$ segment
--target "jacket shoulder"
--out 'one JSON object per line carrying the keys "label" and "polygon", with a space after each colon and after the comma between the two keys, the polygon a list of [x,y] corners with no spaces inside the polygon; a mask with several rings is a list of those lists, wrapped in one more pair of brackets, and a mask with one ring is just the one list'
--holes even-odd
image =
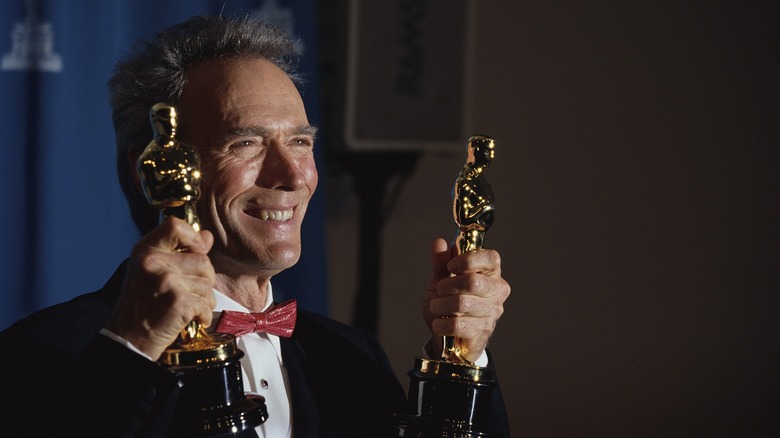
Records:
{"label": "jacket shoulder", "polygon": [[47,307],[34,312],[16,322],[0,333],[0,337],[7,339],[28,340],[44,345],[48,345],[69,351],[80,352],[101,328],[105,326],[110,318],[112,310],[120,292],[122,278],[124,274],[125,261],[123,262],[103,287],[96,291],[76,296],[70,300]]}

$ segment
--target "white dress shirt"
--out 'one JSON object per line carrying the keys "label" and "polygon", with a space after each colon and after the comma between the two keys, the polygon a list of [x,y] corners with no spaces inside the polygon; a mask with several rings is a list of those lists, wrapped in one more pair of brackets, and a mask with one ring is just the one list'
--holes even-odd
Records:
{"label": "white dress shirt", "polygon": [[[255,429],[260,438],[271,437],[292,437],[292,424],[290,400],[287,388],[289,387],[288,378],[282,359],[279,337],[265,333],[252,333],[237,338],[237,346],[246,354],[240,361],[242,367],[243,383],[245,393],[263,395],[268,413],[268,419]],[[214,291],[217,304],[214,310],[214,318],[210,329],[216,327],[221,310],[228,310],[248,312],[246,308],[215,289]],[[270,308],[273,303],[273,297],[270,283],[264,310]]]}

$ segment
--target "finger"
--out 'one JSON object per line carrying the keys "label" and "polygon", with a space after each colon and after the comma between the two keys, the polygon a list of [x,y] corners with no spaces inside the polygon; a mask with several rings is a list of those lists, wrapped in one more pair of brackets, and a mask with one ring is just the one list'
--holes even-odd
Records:
{"label": "finger", "polygon": [[193,274],[188,275],[167,271],[152,278],[157,283],[150,283],[151,289],[158,292],[149,297],[148,310],[154,313],[152,318],[162,322],[174,318],[178,321],[170,321],[174,326],[171,333],[178,333],[182,327],[195,318],[206,324],[210,324],[212,317],[212,309],[216,303],[213,294],[213,277]]}
{"label": "finger", "polygon": [[448,296],[432,299],[430,303],[430,312],[433,318],[438,318],[454,316],[462,316],[497,319],[503,312],[503,303],[506,296],[497,294],[486,297],[473,294],[461,293]]}
{"label": "finger", "polygon": [[176,217],[171,216],[146,236],[143,241],[150,246],[168,251],[189,252],[194,252],[204,254],[209,251],[213,242],[213,236],[207,232],[198,232],[188,223]]}
{"label": "finger", "polygon": [[455,317],[449,318],[440,318],[434,321],[432,329],[435,336],[450,336],[459,338],[462,349],[465,345],[467,351],[476,352],[480,353],[486,346],[490,337],[494,330],[496,325],[494,320],[482,318]]}
{"label": "finger", "polygon": [[445,297],[464,294],[466,295],[491,296],[496,288],[500,287],[501,282],[500,277],[493,277],[478,273],[461,273],[461,274],[441,279],[437,285],[437,295],[440,297]]}
{"label": "finger", "polygon": [[[138,267],[131,272],[136,272],[148,281],[156,282],[154,278],[168,274],[174,274],[192,277],[202,277],[213,285],[216,278],[213,266],[207,254],[187,251],[183,252],[164,250],[154,247],[143,247],[135,250],[131,263]],[[164,287],[159,281],[163,279],[158,278],[153,290],[168,290],[173,288]]]}
{"label": "finger", "polygon": [[205,328],[209,327],[212,323],[213,317],[213,310],[216,305],[216,301],[210,288],[206,296],[202,296],[197,305],[196,313],[193,319],[197,320]]}
{"label": "finger", "polygon": [[511,291],[509,285],[503,278],[486,276],[481,274],[463,274],[458,276],[440,280],[437,285],[436,297],[430,300],[429,310],[434,317],[440,317],[448,315],[499,316],[504,302],[508,297]]}
{"label": "finger", "polygon": [[448,262],[447,267],[449,271],[456,275],[467,273],[479,273],[492,276],[500,276],[501,272],[501,258],[497,251],[490,249],[481,249],[464,253],[453,258]]}

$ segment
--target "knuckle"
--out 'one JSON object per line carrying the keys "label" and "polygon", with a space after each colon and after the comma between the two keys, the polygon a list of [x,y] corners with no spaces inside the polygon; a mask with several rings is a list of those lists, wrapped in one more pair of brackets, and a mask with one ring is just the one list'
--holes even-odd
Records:
{"label": "knuckle", "polygon": [[478,290],[481,286],[482,282],[481,281],[481,277],[477,274],[469,273],[471,274],[465,274],[462,279],[463,283],[462,286],[465,290]]}
{"label": "knuckle", "polygon": [[501,265],[501,261],[500,254],[495,250],[490,249],[489,251],[488,249],[486,254],[489,262],[494,265],[496,266],[500,266]]}

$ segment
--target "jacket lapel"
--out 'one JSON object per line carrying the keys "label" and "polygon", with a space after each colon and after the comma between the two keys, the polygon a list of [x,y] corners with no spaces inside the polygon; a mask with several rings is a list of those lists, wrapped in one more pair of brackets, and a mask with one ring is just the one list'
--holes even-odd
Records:
{"label": "jacket lapel", "polygon": [[318,437],[319,414],[304,372],[303,365],[306,355],[297,342],[290,338],[280,338],[283,362],[286,370],[290,387],[290,393],[293,423],[293,435],[297,438]]}

